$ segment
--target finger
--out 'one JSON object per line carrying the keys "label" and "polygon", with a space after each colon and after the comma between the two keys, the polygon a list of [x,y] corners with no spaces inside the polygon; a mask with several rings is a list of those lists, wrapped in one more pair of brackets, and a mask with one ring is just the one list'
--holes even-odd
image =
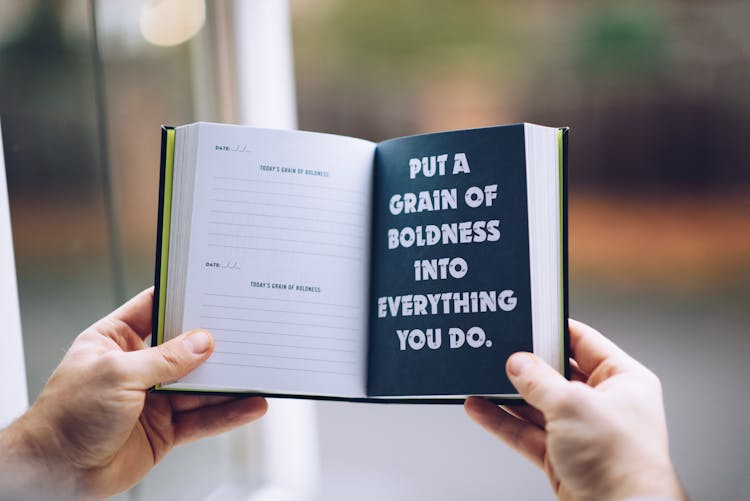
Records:
{"label": "finger", "polygon": [[615,369],[623,369],[629,366],[633,360],[626,353],[596,330],[583,323],[569,318],[569,327],[571,347],[571,352],[579,367],[585,374],[591,375],[605,360]]}
{"label": "finger", "polygon": [[555,408],[560,402],[569,383],[564,377],[535,355],[523,352],[512,354],[506,365],[506,371],[511,382],[526,402],[540,410],[544,414]]}
{"label": "finger", "polygon": [[172,408],[175,412],[180,412],[192,410],[196,408],[216,405],[241,398],[242,397],[230,396],[207,395],[185,394],[175,394],[170,396],[170,401]]}
{"label": "finger", "polygon": [[574,359],[570,358],[569,360],[570,366],[570,381],[578,381],[584,383],[586,383],[588,379],[588,375],[583,372],[578,365],[578,364]]}
{"label": "finger", "polygon": [[152,309],[154,293],[154,288],[150,287],[135,296],[127,302],[108,315],[107,318],[124,322],[143,340],[151,334],[152,313]]}
{"label": "finger", "polygon": [[212,336],[204,331],[197,330],[184,333],[158,346],[141,350],[127,352],[123,354],[127,361],[136,381],[144,388],[148,388],[157,384],[176,380],[186,375],[208,358],[214,347],[214,341]]}
{"label": "finger", "polygon": [[504,405],[500,407],[507,412],[536,426],[544,430],[546,424],[546,420],[541,412],[537,409],[528,405]]}
{"label": "finger", "polygon": [[186,443],[201,438],[224,432],[262,417],[267,409],[267,402],[262,396],[236,399],[220,404],[177,413],[174,417],[176,444]]}
{"label": "finger", "polygon": [[546,434],[543,430],[529,423],[515,417],[489,401],[478,397],[469,397],[464,404],[465,410],[469,417],[487,431],[498,438],[541,468],[543,467],[546,448],[545,443]]}

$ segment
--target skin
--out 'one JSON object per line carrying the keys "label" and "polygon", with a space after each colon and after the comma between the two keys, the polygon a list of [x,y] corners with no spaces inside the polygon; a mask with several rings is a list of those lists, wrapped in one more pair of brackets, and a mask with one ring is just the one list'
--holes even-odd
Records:
{"label": "skin", "polygon": [[[13,489],[27,499],[34,492],[61,499],[104,498],[132,487],[176,445],[219,433],[262,417],[267,408],[265,399],[156,394],[146,391],[153,385],[183,377],[207,359],[215,347],[212,336],[202,331],[187,332],[153,349],[143,343],[150,334],[153,289],[148,289],[79,335],[30,410],[0,434],[0,471],[7,476]],[[530,406],[499,407],[475,396],[465,402],[466,411],[473,420],[546,471],[554,491],[560,500],[619,500],[640,496],[655,496],[677,500],[687,499],[670,460],[660,382],[656,376],[596,331],[580,322],[570,321],[573,381],[568,381],[531,353],[516,353],[507,362],[508,377]]]}
{"label": "skin", "polygon": [[621,500],[641,496],[654,496],[671,500],[687,500],[673,467],[669,454],[667,431],[660,381],[654,374],[595,330],[572,319],[569,323],[572,355],[572,380],[568,381],[535,355],[528,353],[516,353],[508,359],[506,370],[511,382],[529,405],[501,407],[481,398],[471,397],[464,404],[469,417],[490,433],[526,457],[546,473],[554,492],[560,500]]}
{"label": "skin", "polygon": [[132,487],[175,446],[226,431],[259,418],[266,412],[267,402],[261,397],[243,398],[216,396],[157,394],[146,391],[153,385],[182,377],[205,361],[214,349],[214,341],[210,334],[202,331],[187,332],[155,348],[148,348],[143,341],[150,335],[153,289],[148,289],[87,329],[77,337],[32,407],[19,419],[0,433],[0,472],[12,471],[13,486],[21,492],[27,487],[33,492],[52,487],[56,498],[104,498]]}

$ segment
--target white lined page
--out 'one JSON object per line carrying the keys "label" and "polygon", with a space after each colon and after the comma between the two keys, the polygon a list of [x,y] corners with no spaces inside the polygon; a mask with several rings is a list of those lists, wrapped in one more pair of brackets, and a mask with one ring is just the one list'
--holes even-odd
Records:
{"label": "white lined page", "polygon": [[350,138],[305,132],[270,130],[202,123],[200,128],[182,331],[201,327],[213,332],[217,347],[208,361],[183,379],[165,388],[216,389],[358,397],[364,395],[370,207],[374,143]]}

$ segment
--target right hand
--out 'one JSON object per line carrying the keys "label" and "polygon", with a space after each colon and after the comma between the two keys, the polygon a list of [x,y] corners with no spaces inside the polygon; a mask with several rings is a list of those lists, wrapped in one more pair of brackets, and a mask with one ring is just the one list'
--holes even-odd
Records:
{"label": "right hand", "polygon": [[666,422],[662,400],[661,383],[654,374],[599,333],[585,324],[569,320],[572,356],[571,366],[573,381],[568,381],[535,355],[528,353],[516,353],[508,359],[506,370],[511,381],[529,405],[501,407],[479,397],[470,397],[465,404],[467,414],[485,429],[525,456],[545,471],[558,498],[562,500],[621,500],[641,496],[653,496],[673,500],[687,500],[670,460]]}

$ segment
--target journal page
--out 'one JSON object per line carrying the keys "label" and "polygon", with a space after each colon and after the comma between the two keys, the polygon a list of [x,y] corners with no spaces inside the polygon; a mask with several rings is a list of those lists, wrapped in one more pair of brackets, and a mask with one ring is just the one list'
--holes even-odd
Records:
{"label": "journal page", "polygon": [[[256,391],[266,393],[364,397],[365,377],[370,207],[374,144],[363,140],[308,132],[286,131],[201,123],[199,128],[182,330],[202,328],[214,333],[216,349],[208,361],[180,381],[162,387],[174,389]],[[177,129],[176,143],[179,148],[181,128]]]}
{"label": "journal page", "polygon": [[369,393],[374,396],[408,397],[483,394],[509,397],[517,393],[504,375],[505,360],[516,350],[532,351],[532,332],[525,146],[523,124],[413,136],[379,143],[375,163],[372,287],[370,307]]}

